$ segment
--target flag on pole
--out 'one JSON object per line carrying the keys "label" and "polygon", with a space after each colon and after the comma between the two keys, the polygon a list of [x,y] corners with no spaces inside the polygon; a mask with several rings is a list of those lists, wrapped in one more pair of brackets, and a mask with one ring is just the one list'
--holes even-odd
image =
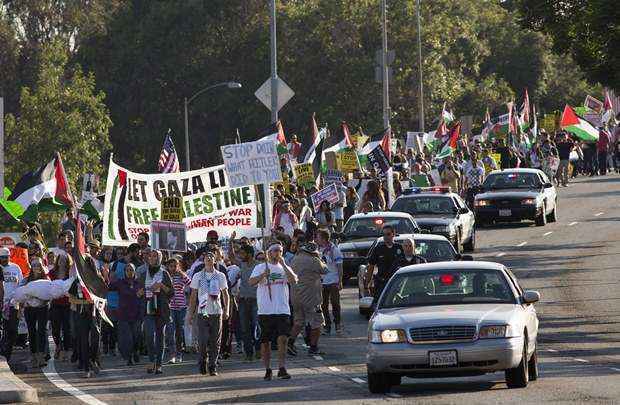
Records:
{"label": "flag on pole", "polygon": [[180,172],[179,160],[171,137],[171,130],[169,129],[165,137],[164,143],[159,157],[158,165],[158,169],[160,173],[176,173]]}
{"label": "flag on pole", "polygon": [[327,160],[326,155],[330,152],[338,153],[338,152],[353,148],[353,144],[350,137],[350,132],[348,126],[346,122],[342,122],[337,132],[334,134],[329,135],[324,139],[322,152],[321,155],[321,167],[322,171],[327,170]]}
{"label": "flag on pole", "polygon": [[310,130],[308,134],[301,139],[301,149],[296,162],[300,164],[307,163],[312,165],[314,175],[318,177],[321,170],[321,159],[315,158],[318,156],[322,156],[323,145],[327,132],[327,126],[319,130],[316,123],[315,114],[313,114],[310,123]]}
{"label": "flag on pole", "polygon": [[485,142],[492,136],[493,132],[493,126],[494,128],[490,115],[489,109],[487,106],[486,110],[483,125],[484,125],[481,134],[478,138],[482,141],[480,142]]}
{"label": "flag on pole", "polygon": [[449,133],[449,137],[447,141],[443,146],[440,152],[436,155],[436,159],[442,159],[452,155],[456,149],[461,130],[461,124],[458,120],[455,125],[451,129]]}
{"label": "flag on pole", "polygon": [[63,164],[59,153],[57,153],[53,160],[35,170],[26,174],[19,180],[10,195],[5,199],[0,199],[0,204],[14,219],[35,220],[38,212],[63,210],[74,205],[74,200],[67,179]]}
{"label": "flag on pole", "polygon": [[381,146],[387,158],[390,159],[391,139],[391,129],[387,128],[371,136],[367,143],[364,146],[359,154],[362,155],[367,155],[371,153],[377,146]]}
{"label": "flag on pole", "polygon": [[581,139],[587,141],[597,141],[599,136],[598,130],[591,125],[588,121],[578,116],[572,108],[568,105],[566,105],[561,118],[561,128],[572,133]]}
{"label": "flag on pole", "polygon": [[527,88],[525,88],[524,94],[524,98],[523,103],[521,107],[520,116],[523,125],[529,125],[530,119],[530,104],[528,92]]}
{"label": "flag on pole", "polygon": [[602,121],[604,124],[608,124],[611,120],[613,125],[614,124],[615,124],[614,112],[613,107],[609,93],[606,89],[605,92],[605,96],[603,108],[603,112]]}
{"label": "flag on pole", "polygon": [[276,143],[278,154],[281,155],[288,154],[288,150],[287,143],[284,132],[282,124],[280,120],[265,128],[259,132],[259,140],[262,141],[266,140],[271,139]]}

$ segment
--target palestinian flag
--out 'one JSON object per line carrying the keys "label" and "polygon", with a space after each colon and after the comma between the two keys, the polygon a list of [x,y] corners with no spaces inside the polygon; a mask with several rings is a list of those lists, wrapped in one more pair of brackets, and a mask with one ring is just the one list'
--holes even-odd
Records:
{"label": "palestinian flag", "polygon": [[524,98],[520,113],[520,118],[523,124],[528,126],[529,128],[530,116],[530,106],[529,95],[526,87],[524,93]]}
{"label": "palestinian flag", "polygon": [[481,142],[486,142],[486,141],[491,139],[493,134],[493,124],[490,115],[488,107],[487,107],[485,115],[484,124],[484,126],[481,133],[478,138]]}
{"label": "palestinian flag", "polygon": [[327,130],[326,128],[319,130],[316,123],[315,114],[313,114],[310,123],[310,129],[309,133],[301,139],[301,147],[300,152],[297,158],[297,163],[313,163],[317,154],[317,150],[325,137]]}
{"label": "palestinian flag", "polygon": [[457,121],[450,131],[448,140],[443,146],[440,152],[436,155],[435,159],[443,159],[453,154],[457,147],[457,143],[460,136],[461,128],[461,123]]}
{"label": "palestinian flag", "polygon": [[288,154],[287,144],[284,132],[283,127],[279,119],[277,122],[264,129],[259,132],[259,140],[261,141],[271,139],[276,143],[277,147],[278,154],[281,155]]}
{"label": "palestinian flag", "polygon": [[509,130],[509,126],[511,114],[505,114],[495,118],[492,131],[495,136],[500,136],[508,134]]}
{"label": "palestinian flag", "polygon": [[338,130],[335,134],[328,135],[325,139],[323,143],[323,149],[321,155],[321,167],[322,171],[327,170],[327,165],[326,154],[329,152],[339,153],[338,152],[353,148],[353,144],[350,138],[350,132],[348,127],[346,123],[342,122]]}
{"label": "palestinian flag", "polygon": [[367,155],[373,151],[377,146],[381,146],[387,158],[390,159],[391,153],[391,129],[387,128],[371,136],[367,144],[364,146],[359,154],[362,155]]}
{"label": "palestinian flag", "polygon": [[86,215],[89,220],[93,219],[100,222],[103,218],[104,208],[105,194],[100,194],[95,198],[85,201],[79,209],[79,213]]}
{"label": "palestinian flag", "polygon": [[614,112],[613,107],[610,96],[609,97],[609,93],[606,89],[605,94],[604,104],[603,108],[602,123],[607,124],[612,120],[612,124],[615,124]]}
{"label": "palestinian flag", "polygon": [[53,160],[34,171],[23,176],[6,199],[0,200],[0,203],[9,214],[14,218],[29,221],[35,220],[38,212],[64,210],[69,207],[73,206],[74,202],[68,183],[60,155],[57,153]]}
{"label": "palestinian flag", "polygon": [[561,118],[561,128],[575,135],[579,138],[585,141],[597,141],[599,136],[599,131],[584,119],[578,116],[572,108],[568,105],[566,105]]}

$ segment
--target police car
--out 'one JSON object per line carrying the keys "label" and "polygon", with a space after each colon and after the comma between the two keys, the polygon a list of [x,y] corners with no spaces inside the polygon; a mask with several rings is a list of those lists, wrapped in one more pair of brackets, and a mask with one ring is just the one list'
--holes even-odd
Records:
{"label": "police car", "polygon": [[526,220],[534,220],[537,226],[543,226],[550,222],[556,222],[558,214],[557,209],[557,191],[545,173],[537,169],[526,169],[521,168],[494,171],[489,174],[482,185],[482,193],[476,194],[474,204],[475,215],[480,225],[496,222],[510,222]]}
{"label": "police car", "polygon": [[404,212],[412,215],[421,229],[433,234],[445,236],[454,246],[457,252],[474,252],[476,240],[476,227],[474,214],[458,194],[452,192],[450,187],[430,187],[428,188],[412,188],[404,191],[402,195],[396,199],[391,208],[392,212]]}

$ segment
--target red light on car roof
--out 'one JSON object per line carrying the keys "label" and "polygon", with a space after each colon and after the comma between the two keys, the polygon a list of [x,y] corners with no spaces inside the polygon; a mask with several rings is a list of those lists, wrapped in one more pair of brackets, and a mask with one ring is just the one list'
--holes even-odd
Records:
{"label": "red light on car roof", "polygon": [[444,274],[440,276],[440,282],[445,285],[449,285],[453,284],[455,280],[455,276],[451,274]]}
{"label": "red light on car roof", "polygon": [[375,224],[378,225],[383,225],[384,221],[383,218],[376,218],[374,221]]}
{"label": "red light on car roof", "polygon": [[421,189],[427,192],[444,193],[450,193],[451,191],[451,187],[446,187],[442,186],[442,187],[437,186],[435,187],[430,187]]}

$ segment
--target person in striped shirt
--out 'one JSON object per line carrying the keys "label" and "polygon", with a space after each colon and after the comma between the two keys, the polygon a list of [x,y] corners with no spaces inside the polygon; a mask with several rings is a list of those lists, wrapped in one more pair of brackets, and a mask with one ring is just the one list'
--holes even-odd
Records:
{"label": "person in striped shirt", "polygon": [[186,287],[190,284],[191,280],[181,268],[180,261],[176,258],[171,258],[166,265],[172,279],[174,294],[170,302],[171,320],[166,327],[167,346],[170,357],[169,364],[182,363],[182,352],[184,345],[184,325],[187,309],[187,305],[185,293]]}

